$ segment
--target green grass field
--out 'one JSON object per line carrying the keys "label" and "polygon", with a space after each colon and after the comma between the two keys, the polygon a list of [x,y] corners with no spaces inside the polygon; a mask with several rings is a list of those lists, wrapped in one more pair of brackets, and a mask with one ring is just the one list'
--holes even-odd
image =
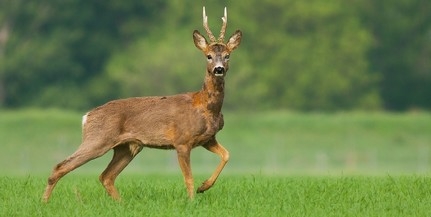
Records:
{"label": "green grass field", "polygon": [[68,177],[61,181],[48,204],[40,203],[40,195],[46,179],[32,177],[10,178],[1,178],[0,183],[2,190],[0,194],[0,216],[7,216],[398,216],[431,216],[431,182],[430,178],[422,176],[349,177],[286,177],[256,176],[248,175],[240,176],[228,175],[221,178],[214,188],[203,194],[198,194],[192,202],[188,200],[180,176],[164,175],[146,175],[140,176],[128,175],[119,179],[118,187],[123,197],[122,202],[115,202],[106,196],[101,186],[94,177],[80,176],[74,176]]}
{"label": "green grass field", "polygon": [[[0,161],[0,216],[226,216],[429,216],[431,208],[431,113],[338,113],[334,114],[277,112],[255,113],[225,113],[225,127],[218,135],[218,140],[230,151],[231,159],[214,187],[202,195],[198,195],[194,201],[188,201],[181,174],[173,151],[144,149],[119,177],[117,184],[123,200],[120,204],[109,199],[97,179],[108,163],[112,153],[88,163],[69,174],[61,180],[53,193],[50,203],[42,204],[40,199],[52,167],[75,151],[81,140],[81,113],[56,110],[25,110],[21,111],[0,111],[0,142],[1,146]],[[192,151],[192,165],[196,186],[206,179],[215,168],[219,158],[199,147]]]}

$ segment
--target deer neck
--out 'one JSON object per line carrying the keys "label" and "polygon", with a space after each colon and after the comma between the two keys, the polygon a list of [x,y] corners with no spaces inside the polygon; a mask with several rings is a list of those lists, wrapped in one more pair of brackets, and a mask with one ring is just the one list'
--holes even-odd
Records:
{"label": "deer neck", "polygon": [[202,89],[199,93],[204,101],[203,104],[205,104],[207,110],[215,115],[218,115],[221,111],[222,106],[224,97],[224,78],[222,77],[216,77],[212,75],[208,72],[205,77],[204,83]]}

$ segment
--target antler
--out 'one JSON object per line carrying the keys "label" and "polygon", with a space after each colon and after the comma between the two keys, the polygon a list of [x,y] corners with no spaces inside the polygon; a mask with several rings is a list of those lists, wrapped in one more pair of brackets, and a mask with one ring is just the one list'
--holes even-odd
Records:
{"label": "antler", "polygon": [[221,42],[225,41],[224,40],[224,37],[227,24],[227,9],[225,6],[224,11],[224,16],[222,18],[223,23],[222,26],[219,37],[218,41]]}
{"label": "antler", "polygon": [[204,28],[206,31],[208,35],[211,42],[215,42],[216,40],[214,36],[210,30],[208,26],[208,17],[206,16],[205,7],[203,7],[203,24]]}
{"label": "antler", "polygon": [[[208,35],[211,42],[216,42],[216,39],[213,34],[210,30],[208,24],[208,19],[206,15],[205,8],[204,6],[203,9],[203,25]],[[218,42],[222,43],[224,41],[224,37],[226,29],[227,23],[227,9],[225,6],[224,11],[224,15],[222,18],[223,23],[222,26],[218,40]]]}

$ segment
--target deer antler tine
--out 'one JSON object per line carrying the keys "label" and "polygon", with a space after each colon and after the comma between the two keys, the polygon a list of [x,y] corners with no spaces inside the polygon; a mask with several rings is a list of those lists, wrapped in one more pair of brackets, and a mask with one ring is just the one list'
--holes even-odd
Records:
{"label": "deer antler tine", "polygon": [[209,38],[211,42],[215,42],[216,40],[214,36],[210,30],[208,26],[208,19],[206,15],[205,8],[204,6],[203,8],[203,26],[208,35]]}
{"label": "deer antler tine", "polygon": [[223,23],[222,26],[219,37],[218,41],[221,42],[225,41],[224,40],[224,37],[226,29],[227,23],[227,9],[225,6],[224,11],[224,16],[222,18]]}

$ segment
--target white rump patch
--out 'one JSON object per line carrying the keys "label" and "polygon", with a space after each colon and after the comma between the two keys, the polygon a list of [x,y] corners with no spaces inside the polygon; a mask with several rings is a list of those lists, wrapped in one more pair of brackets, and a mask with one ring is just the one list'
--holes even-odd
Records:
{"label": "white rump patch", "polygon": [[84,126],[85,125],[87,121],[87,117],[88,113],[86,113],[82,118],[82,126]]}

